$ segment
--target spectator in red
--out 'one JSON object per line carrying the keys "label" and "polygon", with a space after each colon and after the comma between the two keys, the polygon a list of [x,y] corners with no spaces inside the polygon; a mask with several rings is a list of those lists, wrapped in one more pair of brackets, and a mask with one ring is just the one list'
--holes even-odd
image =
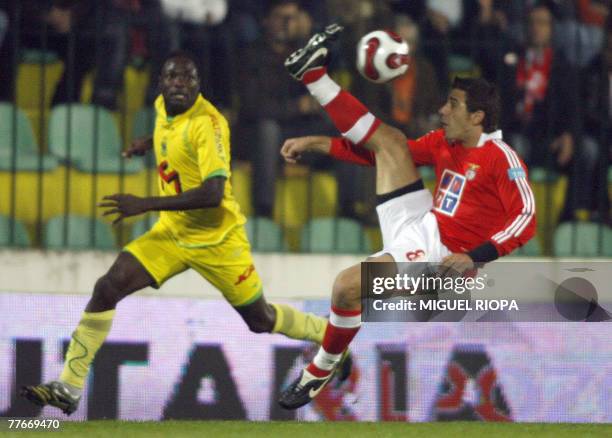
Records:
{"label": "spectator in red", "polygon": [[547,3],[539,3],[529,10],[527,17],[527,41],[522,45],[501,39],[501,43],[505,50],[499,50],[495,45],[486,45],[489,51],[482,56],[483,71],[491,75],[494,71],[502,92],[504,131],[513,146],[530,167],[541,167],[570,174],[566,206],[562,219],[572,219],[577,209],[583,208],[582,202],[589,198],[591,190],[583,171],[594,168],[597,158],[596,151],[580,142],[580,113],[577,109],[579,100],[579,80],[577,72],[568,61],[563,52],[553,47],[554,16],[552,7]]}
{"label": "spectator in red", "polygon": [[507,83],[501,88],[505,95],[503,100],[507,124],[504,128],[511,137],[511,142],[530,166],[549,166],[559,169],[567,168],[574,157],[575,141],[578,128],[578,122],[575,109],[577,102],[576,88],[568,85],[577,83],[576,73],[561,53],[554,50],[552,46],[553,24],[553,14],[548,6],[541,4],[531,9],[527,17],[528,37],[527,44],[518,50],[505,53],[503,59],[505,71],[501,76]]}

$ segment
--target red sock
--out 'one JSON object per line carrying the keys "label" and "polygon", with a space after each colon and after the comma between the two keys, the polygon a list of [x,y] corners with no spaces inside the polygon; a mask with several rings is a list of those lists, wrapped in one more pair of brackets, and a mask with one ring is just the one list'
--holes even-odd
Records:
{"label": "red sock", "polygon": [[345,310],[333,307],[322,344],[312,363],[308,365],[307,370],[312,374],[318,377],[323,377],[329,374],[333,369],[352,340],[360,329],[361,321],[361,310]]}
{"label": "red sock", "polygon": [[369,139],[381,122],[369,112],[367,108],[357,99],[349,93],[343,90],[327,75],[327,71],[325,67],[320,67],[306,72],[302,80],[310,92],[324,108],[341,134],[355,144],[364,144]]}

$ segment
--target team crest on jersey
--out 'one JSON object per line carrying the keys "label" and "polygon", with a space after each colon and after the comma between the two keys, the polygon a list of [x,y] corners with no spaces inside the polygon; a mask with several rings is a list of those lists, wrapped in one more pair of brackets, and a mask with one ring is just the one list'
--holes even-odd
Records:
{"label": "team crest on jersey", "polygon": [[479,165],[471,163],[467,163],[467,169],[465,173],[465,178],[469,181],[473,180],[476,176],[477,172],[480,167]]}
{"label": "team crest on jersey", "polygon": [[434,209],[448,216],[453,216],[458,208],[466,182],[466,177],[449,169],[445,169],[442,175],[435,199]]}

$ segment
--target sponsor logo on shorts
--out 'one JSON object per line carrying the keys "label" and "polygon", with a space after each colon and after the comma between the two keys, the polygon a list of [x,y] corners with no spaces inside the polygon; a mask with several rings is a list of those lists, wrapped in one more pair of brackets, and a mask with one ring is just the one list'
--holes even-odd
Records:
{"label": "sponsor logo on shorts", "polygon": [[237,280],[235,284],[236,286],[247,280],[255,269],[253,264],[252,266],[252,264],[247,268],[246,268],[244,272],[238,276]]}
{"label": "sponsor logo on shorts", "polygon": [[455,213],[460,203],[461,196],[466,183],[466,176],[457,173],[448,169],[445,169],[442,175],[440,184],[437,191],[434,202],[434,206],[435,210],[452,217]]}

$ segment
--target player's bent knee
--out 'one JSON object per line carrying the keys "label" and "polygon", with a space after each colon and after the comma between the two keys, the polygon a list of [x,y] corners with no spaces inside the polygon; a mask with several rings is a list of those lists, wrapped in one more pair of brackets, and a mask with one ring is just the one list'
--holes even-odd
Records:
{"label": "player's bent knee", "polygon": [[114,286],[108,275],[104,275],[97,280],[95,284],[93,294],[93,298],[97,301],[105,304],[114,306],[120,299],[120,293]]}
{"label": "player's bent knee", "polygon": [[340,272],[336,278],[333,288],[333,296],[334,304],[343,307],[352,307],[360,300],[361,286],[361,282],[360,265],[357,265]]}
{"label": "player's bent knee", "polygon": [[102,301],[109,304],[116,304],[129,293],[129,276],[121,271],[111,270],[103,276],[99,278],[94,287],[94,297],[96,297]]}

